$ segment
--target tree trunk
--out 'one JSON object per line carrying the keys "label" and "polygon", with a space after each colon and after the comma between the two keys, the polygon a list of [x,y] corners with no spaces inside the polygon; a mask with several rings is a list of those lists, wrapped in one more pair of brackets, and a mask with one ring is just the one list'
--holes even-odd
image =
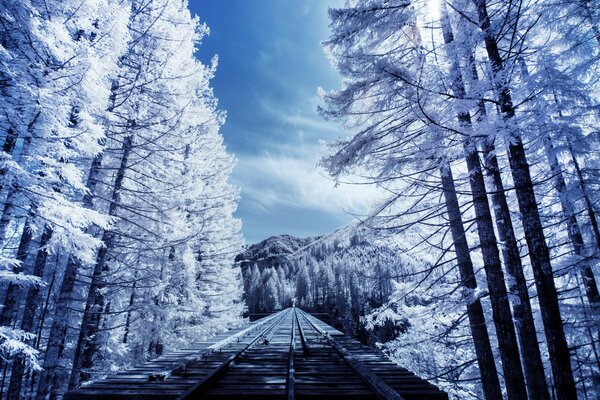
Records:
{"label": "tree trunk", "polygon": [[[495,148],[495,136],[488,136],[481,144],[484,162],[484,170],[492,186],[490,196],[494,213],[499,240],[502,244],[501,251],[506,271],[510,277],[508,287],[512,299],[513,315],[516,321],[515,327],[520,346],[529,399],[549,400],[549,391],[545,376],[544,368],[531,306],[529,294],[519,249],[511,217],[508,203]],[[477,82],[479,78],[474,59],[470,55],[469,66],[471,70],[471,78]],[[478,105],[478,120],[482,120],[488,117],[484,102],[480,101]]]}
{"label": "tree trunk", "polygon": [[494,357],[490,342],[482,306],[480,300],[470,298],[477,287],[473,265],[470,257],[469,248],[464,229],[458,199],[450,166],[447,164],[442,166],[441,171],[442,184],[448,216],[461,282],[465,295],[468,299],[467,313],[481,377],[485,400],[503,400]]}
{"label": "tree trunk", "polygon": [[511,277],[509,281],[509,290],[513,299],[513,312],[516,322],[517,333],[521,347],[526,381],[530,399],[549,399],[549,393],[542,360],[525,276],[518,246],[510,215],[510,211],[507,200],[493,143],[483,144],[483,151],[486,162],[485,168],[491,180],[494,184],[491,197],[500,242],[503,243],[502,252],[507,274]]}
{"label": "tree trunk", "polygon": [[[30,288],[27,294],[23,317],[21,324],[21,329],[27,332],[33,332],[34,318],[39,304],[39,300],[41,289],[38,285]],[[25,367],[24,358],[19,355],[15,357],[11,371],[11,375],[8,392],[8,398],[17,400],[21,398],[21,388]],[[52,236],[53,230],[48,226],[46,226],[42,235],[40,242],[40,248],[38,251],[32,274],[35,276],[42,278],[44,274],[44,271],[48,254],[46,250],[47,245]]]}
{"label": "tree trunk", "polygon": [[133,306],[135,302],[135,300],[137,280],[134,280],[132,287],[126,319],[124,330],[123,341],[122,339],[123,344],[128,342],[128,336],[130,332],[131,318]]}
{"label": "tree trunk", "polygon": [[[9,282],[6,292],[4,304],[0,311],[0,325],[5,326],[12,326],[16,322],[18,310],[19,310],[20,298],[22,294],[22,288],[15,284]],[[22,265],[25,261],[28,255],[29,247],[32,240],[32,233],[29,225],[30,219],[29,217],[25,222],[17,251],[16,259],[22,264],[12,270],[15,273],[21,273],[22,269]],[[3,376],[0,394],[3,392],[7,367],[9,363],[2,359],[0,359],[0,365],[3,369]]]}
{"label": "tree trunk", "polygon": [[590,222],[598,250],[600,250],[600,230],[596,216],[597,214],[593,206],[593,203],[589,196],[587,185],[573,147],[568,137],[567,138],[569,151],[574,164],[575,170],[577,175],[579,188],[581,191],[584,198]]}
{"label": "tree trunk", "polygon": [[12,127],[8,127],[7,133],[4,144],[3,145],[3,152],[7,154],[12,155],[13,152],[15,147],[18,136],[17,134]]}
{"label": "tree trunk", "polygon": [[[2,149],[3,152],[8,155],[12,155],[17,142],[18,136],[16,132],[15,132],[13,128],[8,128],[7,133]],[[4,177],[8,171],[8,167],[2,167],[0,170],[0,192],[4,187],[5,181]]]}
{"label": "tree trunk", "polygon": [[44,400],[50,392],[50,399],[56,399],[60,392],[61,384],[66,373],[66,365],[62,365],[63,353],[65,349],[65,342],[69,327],[70,306],[74,293],[75,283],[77,278],[79,263],[71,258],[67,263],[58,295],[48,342],[44,359],[43,372],[42,370],[36,400]]}
{"label": "tree trunk", "polygon": [[[5,326],[11,326],[16,319],[16,313],[18,309],[18,303],[20,292],[19,286],[9,282],[6,292],[3,306],[0,310],[0,325]],[[25,260],[28,254],[28,249],[32,239],[32,233],[29,227],[30,218],[27,218],[25,222],[18,248],[16,258],[22,264]],[[15,131],[9,127],[3,146],[3,152],[8,155],[12,155],[18,137]],[[3,189],[7,168],[4,167],[0,169],[0,191]],[[4,386],[4,378],[6,371],[6,367],[4,360],[0,360],[0,365],[4,370],[2,382],[2,390]],[[20,273],[22,270],[21,264],[12,269],[14,273]],[[2,244],[2,240],[0,240],[0,245]],[[9,198],[4,201],[9,201]]]}
{"label": "tree trunk", "polygon": [[[589,260],[586,260],[585,244],[583,236],[574,207],[570,200],[565,179],[556,152],[551,136],[544,130],[548,130],[543,123],[544,132],[540,132],[542,136],[547,159],[552,173],[554,186],[559,195],[562,210],[567,220],[567,231],[569,239],[573,247],[575,255],[584,262],[581,273],[588,300],[592,308],[596,308],[600,302],[600,295]],[[600,234],[591,201],[585,190],[585,182],[575,155],[568,135],[566,135],[569,150],[574,163],[580,189],[584,198],[592,226],[592,230],[596,239],[596,246],[600,251]],[[529,72],[524,60],[520,59],[522,75],[529,76]],[[553,91],[554,99],[555,103],[558,104],[558,98],[555,91]],[[559,115],[562,119],[563,115],[559,107]]]}
{"label": "tree trunk", "polygon": [[[520,210],[538,295],[557,395],[559,400],[576,399],[577,394],[570,361],[570,356],[559,308],[558,297],[553,279],[553,273],[550,261],[550,256],[543,230],[524,147],[520,135],[516,132],[510,132],[508,140],[510,165]],[[512,119],[515,115],[510,92],[502,82],[500,75],[504,66],[504,61],[500,55],[498,45],[492,31],[485,0],[474,0],[477,7],[481,29],[484,33],[485,48],[492,67],[493,76],[501,111],[506,119]]]}
{"label": "tree trunk", "polygon": [[46,295],[41,308],[41,312],[38,325],[38,330],[36,336],[35,344],[34,348],[39,350],[41,341],[41,337],[50,305],[52,292],[55,284],[57,271],[54,269],[49,283],[46,291]]}
{"label": "tree trunk", "polygon": [[[479,237],[492,308],[493,320],[496,328],[498,344],[507,392],[509,399],[527,400],[527,395],[517,340],[501,263],[497,242],[494,231],[494,224],[491,216],[483,174],[477,150],[472,137],[472,121],[468,111],[460,111],[457,117],[461,128],[465,131],[466,137],[463,144]],[[451,87],[454,94],[457,98],[464,98],[466,94],[464,83],[457,57],[453,54],[448,54],[451,60]],[[454,43],[454,37],[444,2],[441,7],[443,36],[446,44]],[[537,398],[537,394],[532,394],[533,398]]]}
{"label": "tree trunk", "polygon": [[[6,293],[5,301],[0,313],[0,325],[5,326],[12,326],[15,321],[16,321],[22,292],[22,288],[17,284],[9,283]],[[12,272],[18,274],[22,272],[24,264],[28,255],[29,249],[32,239],[32,232],[30,226],[31,214],[26,220],[23,229],[17,251],[16,259],[21,263],[18,266],[14,267]]]}
{"label": "tree trunk", "polygon": [[[568,198],[567,187],[551,138],[547,133],[543,133],[543,137],[546,154],[553,176],[554,186],[558,193],[562,209],[564,214],[567,219],[567,228],[568,236],[578,260],[583,260],[586,258],[585,249],[585,245],[582,232],[579,225],[573,206]],[[600,301],[600,296],[593,272],[588,262],[584,261],[585,263],[581,271],[583,281],[589,303],[593,306],[597,306]]]}
{"label": "tree trunk", "polygon": [[[0,244],[4,243],[7,228],[12,217],[12,213],[14,208],[14,203],[17,197],[18,192],[17,187],[14,183],[9,181],[9,185],[7,189],[7,194],[4,203],[2,213],[0,216]],[[33,136],[31,132],[41,112],[38,112],[28,126],[28,130],[29,134],[24,138],[19,159],[20,163],[29,154],[29,150]],[[11,154],[14,150],[16,143],[16,134],[14,134],[9,139],[8,135],[3,146],[3,150],[10,150]],[[5,179],[0,180],[0,191],[3,187]],[[1,174],[3,175],[6,173],[6,169]]]}
{"label": "tree trunk", "polygon": [[[595,364],[596,369],[589,363],[590,370],[593,377],[592,382],[592,386],[596,382],[600,382],[600,356],[594,336],[594,333],[592,332],[592,328],[588,325],[586,329],[590,342],[589,344],[591,348]],[[586,311],[584,297],[579,289],[579,299],[584,311],[583,310],[585,321],[591,321],[594,317],[590,317]],[[575,276],[577,282],[577,286],[581,289],[578,277]],[[598,392],[598,398],[600,398],[600,392]],[[594,324],[589,324],[592,326]],[[585,346],[582,347],[585,348]]]}
{"label": "tree trunk", "polygon": [[[88,380],[90,375],[87,371],[93,366],[94,357],[98,350],[99,346],[98,336],[102,315],[105,311],[105,298],[103,290],[106,286],[104,279],[108,271],[107,254],[113,247],[116,236],[114,230],[105,230],[102,237],[103,246],[99,250],[91,281],[85,308],[79,337],[75,351],[71,375],[69,383],[69,389],[74,389],[83,381]],[[108,212],[109,216],[116,216],[120,201],[120,194],[128,163],[129,155],[133,145],[133,136],[129,135],[125,139],[122,146],[122,156],[115,180]]]}
{"label": "tree trunk", "polygon": [[[40,376],[36,400],[45,400],[48,394],[50,394],[50,399],[55,399],[59,396],[64,380],[66,376],[67,366],[62,364],[68,330],[70,325],[69,317],[72,315],[70,308],[74,293],[75,285],[80,265],[79,261],[71,255],[68,260],[59,290],[51,326],[49,338],[44,359],[43,370]],[[93,193],[97,183],[98,175],[102,160],[102,155],[94,157],[90,170],[87,182],[87,186],[89,190],[89,194],[84,197],[83,202],[86,207],[91,207]]]}

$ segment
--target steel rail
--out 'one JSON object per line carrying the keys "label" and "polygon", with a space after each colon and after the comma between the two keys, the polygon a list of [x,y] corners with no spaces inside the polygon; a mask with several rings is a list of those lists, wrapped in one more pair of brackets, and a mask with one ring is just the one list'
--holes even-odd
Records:
{"label": "steel rail", "polygon": [[308,317],[304,311],[299,310],[299,313],[308,324],[317,332],[324,337],[327,342],[349,366],[369,387],[378,398],[382,400],[405,400],[401,395],[370,370],[351,353],[334,339],[325,331],[317,325]]}
{"label": "steel rail", "polygon": [[297,315],[295,305],[292,308],[291,335],[288,358],[288,370],[287,383],[286,387],[288,400],[295,400],[295,368],[294,363],[295,341],[295,327],[297,319]]}
{"label": "steel rail", "polygon": [[309,349],[304,333],[304,331],[300,323],[300,321],[297,315],[296,316],[296,322],[298,330],[299,336],[300,336],[303,353],[306,356],[308,356],[310,352]]}
{"label": "steel rail", "polygon": [[164,367],[161,371],[154,373],[148,375],[148,381],[153,382],[158,382],[163,381],[175,373],[185,371],[187,367],[191,364],[201,361],[209,356],[216,351],[221,349],[235,340],[239,341],[248,334],[276,318],[277,318],[277,314],[275,314],[258,321],[253,325],[240,331],[233,335],[209,346],[199,351],[191,353],[183,358],[183,360],[172,363],[170,367]]}
{"label": "steel rail", "polygon": [[279,326],[284,317],[286,317],[292,310],[285,310],[275,315],[273,323],[268,326],[258,334],[254,336],[254,338],[240,350],[233,354],[212,370],[201,380],[179,396],[176,400],[188,400],[196,398],[206,387],[210,383],[228,370],[229,366],[233,364],[239,357],[262,338],[268,343],[268,341]]}

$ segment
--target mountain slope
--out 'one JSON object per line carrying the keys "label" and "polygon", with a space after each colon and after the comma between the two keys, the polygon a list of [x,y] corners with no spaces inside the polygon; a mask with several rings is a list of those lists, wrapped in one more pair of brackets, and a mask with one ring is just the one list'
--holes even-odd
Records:
{"label": "mountain slope", "polygon": [[360,318],[386,302],[392,293],[392,281],[398,281],[418,265],[422,266],[424,262],[400,254],[398,244],[388,238],[379,237],[372,231],[353,223],[339,229],[330,234],[318,237],[299,238],[288,235],[274,236],[250,246],[235,258],[241,267],[244,279],[246,301],[250,313],[271,312],[289,305],[293,302],[306,309],[327,313],[336,318],[346,332],[362,339],[366,337]]}

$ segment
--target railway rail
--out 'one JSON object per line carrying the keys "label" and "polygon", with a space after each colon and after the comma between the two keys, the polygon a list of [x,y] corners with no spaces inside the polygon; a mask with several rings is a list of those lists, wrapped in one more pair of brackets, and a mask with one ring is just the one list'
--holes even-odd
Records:
{"label": "railway rail", "polygon": [[197,347],[168,354],[136,368],[112,375],[66,394],[65,400],[125,399],[129,400],[156,399],[189,400],[194,399],[344,399],[445,400],[448,395],[411,372],[396,365],[379,352],[362,345],[311,315],[294,306],[222,335],[210,341],[198,343]]}

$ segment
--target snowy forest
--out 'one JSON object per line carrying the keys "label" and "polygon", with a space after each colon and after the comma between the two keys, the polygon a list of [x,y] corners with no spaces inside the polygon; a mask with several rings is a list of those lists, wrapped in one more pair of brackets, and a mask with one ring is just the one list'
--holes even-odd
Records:
{"label": "snowy forest", "polygon": [[308,311],[328,314],[338,329],[383,352],[394,361],[439,386],[453,399],[564,400],[600,398],[600,295],[596,279],[600,269],[600,2],[589,0],[347,0],[344,6],[329,9],[329,37],[323,37],[322,48],[342,82],[337,90],[318,89],[320,118],[339,127],[345,137],[330,138],[319,166],[336,185],[354,184],[375,186],[384,196],[348,225],[319,236],[300,238],[285,233],[245,246],[237,210],[241,190],[230,182],[237,159],[225,147],[222,127],[228,122],[211,84],[219,69],[217,55],[208,64],[197,57],[210,28],[191,11],[187,0],[0,0],[0,264],[0,399],[61,399],[66,391],[241,325],[253,315],[269,313],[294,305]]}
{"label": "snowy forest", "polygon": [[241,247],[240,222],[232,217],[239,191],[227,182],[235,160],[225,151],[219,129],[224,120],[209,83],[218,62],[203,66],[193,55],[207,28],[189,13],[185,3],[167,0],[135,1],[13,1],[0,1],[0,66],[2,153],[1,164],[3,205],[0,220],[2,305],[0,323],[1,384],[5,398],[59,399],[64,391],[103,373],[161,355],[166,343],[175,348],[238,323],[243,309],[239,276],[231,261]]}
{"label": "snowy forest", "polygon": [[269,238],[262,242],[250,246],[236,258],[241,268],[244,282],[244,296],[249,313],[267,313],[290,306],[294,303],[298,306],[313,311],[329,314],[343,331],[373,346],[379,341],[390,340],[402,325],[391,320],[368,329],[362,318],[387,303],[393,291],[393,285],[404,281],[403,277],[427,264],[426,260],[407,255],[400,246],[390,242],[387,237],[381,238],[358,224],[353,223],[323,237],[297,238],[286,235]]}
{"label": "snowy forest", "polygon": [[369,327],[391,320],[406,324],[400,336],[384,345],[396,360],[437,381],[456,398],[567,399],[598,397],[598,305],[600,300],[596,280],[600,242],[598,223],[598,86],[600,46],[600,3],[586,0],[569,1],[539,0],[505,1],[471,0],[409,1],[366,0],[349,2],[345,8],[330,10],[331,34],[323,46],[343,79],[341,90],[321,93],[325,103],[319,111],[325,118],[337,121],[352,135],[331,145],[331,153],[321,164],[340,182],[351,174],[385,189],[390,195],[374,209],[366,224],[377,230],[402,236],[406,248],[429,259],[429,263],[405,275],[386,304],[366,317]]}

